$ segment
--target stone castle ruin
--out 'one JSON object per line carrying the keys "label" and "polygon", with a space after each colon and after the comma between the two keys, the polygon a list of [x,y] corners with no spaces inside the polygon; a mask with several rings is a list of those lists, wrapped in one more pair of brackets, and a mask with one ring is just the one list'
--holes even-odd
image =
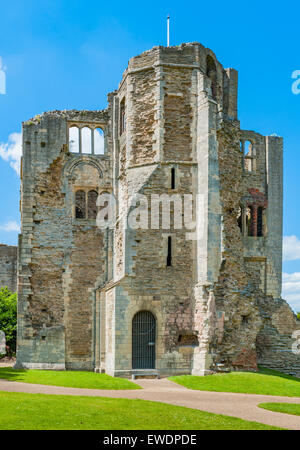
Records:
{"label": "stone castle ruin", "polygon": [[[101,111],[51,111],[23,123],[23,152],[21,174],[21,233],[19,241],[18,306],[18,336],[17,367],[84,370],[94,370],[116,376],[129,376],[136,373],[191,374],[202,375],[220,371],[239,370],[256,370],[258,364],[300,376],[300,356],[295,349],[295,331],[300,329],[300,325],[291,309],[281,296],[282,236],[282,138],[240,129],[237,107],[238,73],[233,69],[224,69],[212,51],[196,42],[173,47],[155,47],[130,60],[117,90],[108,95],[108,108]],[[151,201],[153,195],[190,195],[201,200],[196,216],[195,239],[188,239],[186,228],[131,228],[126,226],[133,199],[138,194]],[[104,229],[97,226],[97,198],[102,193],[113,194],[116,200],[116,219],[112,227]]]}

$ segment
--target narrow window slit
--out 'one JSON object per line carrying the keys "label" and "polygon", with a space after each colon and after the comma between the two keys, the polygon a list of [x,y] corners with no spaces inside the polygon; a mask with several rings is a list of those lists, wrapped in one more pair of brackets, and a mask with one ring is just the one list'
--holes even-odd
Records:
{"label": "narrow window slit", "polygon": [[168,238],[168,245],[167,262],[167,266],[171,266],[172,264],[172,239],[170,235]]}
{"label": "narrow window slit", "polygon": [[173,168],[175,167],[171,168],[171,189],[175,189],[175,168]]}

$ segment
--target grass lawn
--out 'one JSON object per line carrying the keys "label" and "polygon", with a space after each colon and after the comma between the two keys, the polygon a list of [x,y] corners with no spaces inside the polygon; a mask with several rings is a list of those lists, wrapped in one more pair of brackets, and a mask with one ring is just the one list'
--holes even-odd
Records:
{"label": "grass lawn", "polygon": [[280,429],[274,427],[227,416],[208,413],[188,408],[141,400],[116,399],[96,397],[79,397],[36,394],[0,392],[0,430],[140,430],[261,430]]}
{"label": "grass lawn", "polygon": [[300,416],[300,404],[279,403],[262,403],[258,405],[258,406],[264,409],[270,410],[271,411],[278,412]]}
{"label": "grass lawn", "polygon": [[35,384],[69,387],[93,389],[111,389],[115,390],[126,389],[140,389],[140,386],[126,379],[114,377],[108,375],[91,372],[69,371],[35,370],[20,370],[9,368],[0,368],[0,379],[4,379],[14,381]]}
{"label": "grass lawn", "polygon": [[268,395],[291,396],[300,397],[300,379],[268,369],[260,368],[259,373],[245,372],[235,372],[220,374],[209,375],[204,377],[187,375],[185,376],[175,376],[168,378],[171,380],[190,389],[208,391],[225,392],[244,393]]}

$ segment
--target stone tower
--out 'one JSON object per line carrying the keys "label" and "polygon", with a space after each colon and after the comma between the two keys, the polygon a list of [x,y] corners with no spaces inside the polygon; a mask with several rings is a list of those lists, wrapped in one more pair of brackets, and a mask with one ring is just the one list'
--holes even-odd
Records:
{"label": "stone tower", "polygon": [[[282,210],[282,139],[240,129],[237,113],[237,72],[233,69],[224,69],[210,50],[195,42],[175,47],[156,47],[130,60],[118,89],[108,96],[108,109],[104,111],[56,111],[43,114],[24,124],[22,178],[22,232],[20,238],[18,348],[17,365],[24,367],[96,370],[119,376],[155,371],[163,375],[189,373],[202,375],[217,371],[244,369],[256,370],[258,363],[300,375],[299,355],[295,354],[294,333],[300,326],[287,303],[281,299]],[[111,229],[98,228],[96,222],[96,198],[103,193],[113,194],[116,201],[116,218]],[[193,198],[195,227],[189,228],[183,206],[186,197]],[[129,226],[128,218],[137,205],[141,214],[147,218],[147,226]],[[159,204],[167,199],[171,213],[171,225],[161,223],[163,208]],[[104,149],[98,150],[99,133],[104,135]],[[183,226],[175,226],[175,215],[182,220]]]}

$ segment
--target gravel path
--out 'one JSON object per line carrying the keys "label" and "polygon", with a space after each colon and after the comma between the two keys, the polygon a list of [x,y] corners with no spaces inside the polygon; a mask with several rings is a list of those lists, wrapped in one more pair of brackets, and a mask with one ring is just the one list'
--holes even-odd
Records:
{"label": "gravel path", "polygon": [[277,402],[296,403],[300,404],[300,397],[286,397],[246,394],[214,392],[190,390],[166,379],[151,379],[135,380],[144,390],[106,390],[84,389],[50,386],[9,381],[0,379],[0,391],[15,392],[34,393],[58,395],[66,395],[89,396],[119,398],[138,399],[162,402],[178,406],[183,406],[213,413],[226,415],[279,427],[296,430],[300,430],[300,417],[298,416],[268,411],[260,408],[256,405],[263,402]]}

